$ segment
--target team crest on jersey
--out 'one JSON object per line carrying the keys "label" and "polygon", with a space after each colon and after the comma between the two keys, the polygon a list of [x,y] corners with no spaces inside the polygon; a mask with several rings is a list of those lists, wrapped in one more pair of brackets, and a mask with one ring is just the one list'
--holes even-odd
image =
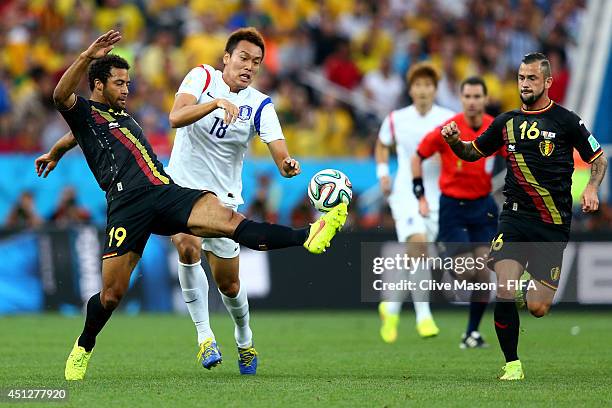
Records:
{"label": "team crest on jersey", "polygon": [[238,118],[245,121],[250,119],[252,112],[252,107],[247,105],[244,105],[239,107],[239,111]]}
{"label": "team crest on jersey", "polygon": [[558,267],[553,267],[550,272],[550,275],[551,279],[555,281],[559,279],[560,277],[560,268]]}
{"label": "team crest on jersey", "polygon": [[551,155],[553,151],[555,146],[554,143],[549,140],[544,140],[539,143],[539,149],[542,155],[547,157]]}

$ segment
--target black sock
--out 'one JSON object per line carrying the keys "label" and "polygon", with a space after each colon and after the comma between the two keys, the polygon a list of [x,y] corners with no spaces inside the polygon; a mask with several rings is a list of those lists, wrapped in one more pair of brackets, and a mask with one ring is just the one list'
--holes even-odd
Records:
{"label": "black sock", "polygon": [[468,336],[474,331],[478,331],[479,325],[481,321],[483,315],[487,307],[487,302],[473,301],[470,303],[469,314],[468,327],[467,325],[466,335]]}
{"label": "black sock", "polygon": [[309,228],[295,229],[289,227],[276,224],[262,223],[244,219],[238,226],[235,231],[232,239],[241,244],[251,249],[263,251],[290,247],[295,246],[302,246],[308,237],[309,232]]}
{"label": "black sock", "polygon": [[105,309],[101,303],[100,296],[100,291],[90,298],[87,304],[87,313],[83,331],[78,340],[78,345],[85,348],[87,352],[91,351],[95,344],[96,337],[102,329],[111,316],[112,312]]}
{"label": "black sock", "polygon": [[520,322],[519,315],[514,300],[510,301],[506,299],[497,298],[494,311],[494,318],[495,328],[499,343],[507,362],[514,361],[519,359],[517,353]]}

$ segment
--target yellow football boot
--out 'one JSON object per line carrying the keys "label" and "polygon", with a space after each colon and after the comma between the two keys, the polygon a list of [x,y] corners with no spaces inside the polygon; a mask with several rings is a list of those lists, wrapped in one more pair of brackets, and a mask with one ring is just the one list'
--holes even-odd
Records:
{"label": "yellow football boot", "polygon": [[346,221],[348,213],[347,204],[341,203],[325,214],[310,226],[309,236],[303,245],[310,253],[319,254],[325,252],[326,248],[330,246],[331,240],[342,227]]}
{"label": "yellow football boot", "polygon": [[416,329],[418,333],[421,338],[428,338],[433,337],[438,335],[440,331],[432,318],[428,318],[423,320],[416,325]]}
{"label": "yellow football boot", "polygon": [[380,335],[385,343],[393,343],[397,340],[399,320],[399,314],[395,314],[388,312],[386,306],[386,302],[380,302],[378,309],[381,321]]}
{"label": "yellow football boot", "polygon": [[499,378],[499,380],[510,381],[518,380],[522,380],[525,378],[523,369],[520,360],[516,360],[506,363],[502,369],[503,373]]}
{"label": "yellow football boot", "polygon": [[87,369],[87,366],[93,352],[93,348],[90,352],[85,351],[85,349],[78,345],[78,337],[68,358],[65,367],[65,376],[66,380],[73,381],[83,380]]}

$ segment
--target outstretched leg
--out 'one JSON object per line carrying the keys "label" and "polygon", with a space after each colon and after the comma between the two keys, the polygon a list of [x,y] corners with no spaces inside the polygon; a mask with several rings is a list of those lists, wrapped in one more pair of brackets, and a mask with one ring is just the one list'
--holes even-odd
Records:
{"label": "outstretched leg", "polygon": [[322,253],[329,245],[332,238],[346,222],[347,210],[346,203],[337,206],[308,228],[294,229],[283,225],[256,222],[247,219],[242,215],[224,206],[214,194],[208,193],[200,197],[192,208],[187,225],[192,234],[201,237],[227,237],[251,249],[258,250],[270,250],[304,245],[308,250],[314,253]]}

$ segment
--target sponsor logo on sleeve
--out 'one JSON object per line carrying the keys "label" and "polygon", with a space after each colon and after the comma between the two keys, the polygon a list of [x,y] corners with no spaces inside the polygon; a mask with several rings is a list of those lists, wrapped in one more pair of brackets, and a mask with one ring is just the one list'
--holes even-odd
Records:
{"label": "sponsor logo on sleeve", "polygon": [[600,148],[600,145],[593,135],[591,134],[588,139],[588,141],[594,153],[596,151]]}

